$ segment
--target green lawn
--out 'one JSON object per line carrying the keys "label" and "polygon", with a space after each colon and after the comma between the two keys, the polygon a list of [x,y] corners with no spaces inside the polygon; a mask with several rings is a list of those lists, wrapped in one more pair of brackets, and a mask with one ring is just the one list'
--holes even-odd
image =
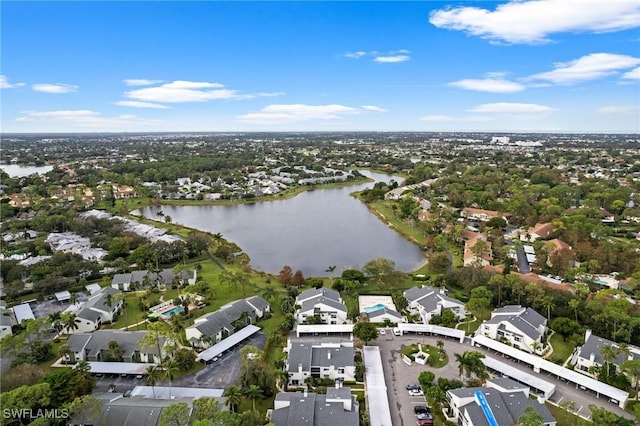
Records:
{"label": "green lawn", "polygon": [[401,220],[397,218],[392,208],[384,201],[375,201],[367,205],[380,219],[392,225],[395,230],[419,245],[424,246],[427,241],[426,235],[421,231],[410,226]]}
{"label": "green lawn", "polygon": [[556,420],[557,422],[557,426],[591,426],[594,424],[587,421],[559,407],[546,403],[547,406]]}
{"label": "green lawn", "polygon": [[576,343],[573,339],[569,338],[564,342],[561,336],[556,333],[551,337],[550,342],[554,350],[549,360],[558,364],[563,364],[566,360],[572,353],[576,347]]}
{"label": "green lawn", "polygon": [[475,333],[475,332],[481,324],[483,320],[476,319],[468,323],[460,324],[457,325],[456,328],[465,331],[467,335],[471,335]]}
{"label": "green lawn", "polygon": [[[448,364],[449,360],[447,355],[445,353],[444,358],[440,359],[439,352],[438,348],[434,346],[422,344],[422,350],[429,354],[428,365],[434,368],[441,368]],[[407,356],[412,359],[412,355],[418,352],[419,348],[418,344],[412,344],[401,349],[401,354]]]}

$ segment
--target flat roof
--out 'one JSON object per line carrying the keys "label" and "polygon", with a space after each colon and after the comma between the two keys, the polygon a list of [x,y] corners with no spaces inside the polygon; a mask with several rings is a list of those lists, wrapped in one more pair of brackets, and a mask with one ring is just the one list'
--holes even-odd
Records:
{"label": "flat roof", "polygon": [[101,290],[101,288],[99,284],[90,284],[88,285],[84,286],[91,295]]}
{"label": "flat roof", "polygon": [[59,292],[56,292],[55,295],[57,301],[61,302],[63,301],[70,300],[71,296],[70,292],[68,291],[63,291]]}
{"label": "flat roof", "polygon": [[241,342],[261,330],[260,328],[254,325],[250,324],[233,334],[205,350],[199,354],[196,359],[199,360],[209,361],[215,357],[223,353],[235,345]]}
{"label": "flat roof", "polygon": [[461,343],[464,341],[465,331],[451,328],[429,324],[403,323],[399,323],[398,327],[402,333],[407,332],[414,332],[433,333],[446,336],[457,338],[459,339]]}
{"label": "flat roof", "polygon": [[35,319],[32,309],[28,303],[24,303],[13,307],[14,314],[18,323],[19,324],[28,319]]}
{"label": "flat roof", "polygon": [[482,361],[486,367],[498,372],[535,389],[542,392],[545,396],[545,398],[549,398],[555,392],[556,386],[553,384],[539,378],[535,375],[522,371],[504,362],[487,357],[482,359]]}
{"label": "flat roof", "polygon": [[171,399],[178,398],[198,398],[203,397],[222,398],[225,389],[200,388],[182,387],[171,387],[157,386],[153,387],[149,386],[136,386],[132,391],[131,396],[141,396],[147,398],[154,398],[154,394],[156,399],[169,399],[169,392],[171,392]]}
{"label": "flat roof", "polygon": [[392,426],[389,402],[387,393],[387,389],[379,347],[375,346],[363,346],[365,369],[365,380],[367,403],[369,413],[370,425],[381,426]]}
{"label": "flat roof", "polygon": [[302,334],[307,334],[316,333],[321,334],[344,333],[353,333],[353,324],[341,324],[337,325],[319,324],[298,324],[296,328],[296,332],[298,337]]}
{"label": "flat roof", "polygon": [[88,363],[90,367],[90,372],[94,374],[125,374],[134,375],[145,374],[148,367],[156,365],[151,363],[137,363],[115,362],[97,362],[91,361]]}
{"label": "flat roof", "polygon": [[625,406],[628,401],[628,393],[605,383],[599,381],[536,356],[514,348],[502,343],[481,335],[478,335],[473,338],[473,342],[507,355],[545,371],[551,373],[568,381],[618,401],[621,408]]}

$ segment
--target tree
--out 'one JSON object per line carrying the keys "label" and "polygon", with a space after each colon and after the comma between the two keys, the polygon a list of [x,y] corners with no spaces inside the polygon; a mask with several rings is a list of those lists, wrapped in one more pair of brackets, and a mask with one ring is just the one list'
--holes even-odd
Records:
{"label": "tree", "polygon": [[517,426],[544,426],[543,417],[539,414],[536,411],[532,406],[527,406],[524,411],[522,415],[518,419]]}
{"label": "tree", "polygon": [[242,400],[242,392],[239,387],[234,385],[230,385],[224,390],[223,396],[227,398],[224,404],[229,406],[232,412],[237,412],[239,404]]}
{"label": "tree", "polygon": [[295,286],[296,287],[302,287],[305,285],[306,281],[301,270],[297,269],[291,280],[291,285]]}
{"label": "tree", "polygon": [[481,380],[486,378],[486,369],[482,360],[485,356],[481,352],[475,351],[466,351],[462,354],[454,353],[458,366],[459,372],[461,379],[470,379],[473,373]]}
{"label": "tree", "polygon": [[81,321],[74,312],[65,312],[61,315],[62,327],[66,330],[66,334],[70,334],[71,330],[76,330],[80,327],[78,325]]}
{"label": "tree", "polygon": [[143,379],[145,384],[151,386],[153,394],[154,399],[156,398],[155,391],[155,386],[157,382],[160,378],[161,373],[157,365],[151,365],[146,368],[144,379]]}
{"label": "tree", "polygon": [[162,365],[162,375],[165,379],[169,380],[169,397],[171,400],[172,382],[174,377],[174,373],[179,369],[177,362],[173,359],[169,358]]}
{"label": "tree", "polygon": [[433,386],[433,383],[435,379],[435,374],[432,372],[428,371],[424,371],[419,374],[418,380],[423,389],[427,389]]}
{"label": "tree", "polygon": [[579,321],[578,316],[578,309],[581,303],[578,299],[571,299],[570,301],[569,299],[568,306],[574,311],[575,317],[575,321],[577,322]]}
{"label": "tree", "polygon": [[473,313],[477,318],[483,318],[487,316],[490,309],[492,305],[493,293],[484,286],[480,286],[472,289],[471,292],[470,297],[466,305],[467,309]]}
{"label": "tree", "polygon": [[187,371],[191,369],[195,363],[196,357],[195,353],[191,350],[187,348],[181,348],[176,351],[175,356],[175,360],[176,364],[180,371]]}
{"label": "tree", "polygon": [[610,375],[610,367],[611,363],[619,354],[618,348],[610,344],[608,344],[603,346],[600,350],[603,358],[604,363],[607,364],[607,375]]}
{"label": "tree", "polygon": [[261,293],[263,298],[268,301],[271,301],[277,297],[277,293],[275,289],[270,285],[268,285],[264,288],[263,288]]}
{"label": "tree", "polygon": [[189,408],[187,403],[183,402],[170,405],[162,409],[158,423],[159,426],[186,426],[189,422]]}
{"label": "tree", "polygon": [[218,402],[215,398],[209,397],[201,397],[193,400],[193,406],[195,410],[195,420],[208,420],[213,423],[216,414],[218,410]]}
{"label": "tree", "polygon": [[51,398],[52,392],[49,383],[39,383],[31,386],[21,386],[11,391],[0,393],[0,405],[4,409],[14,409],[21,410],[27,408],[31,408],[32,410],[36,410],[49,407],[51,403]]}
{"label": "tree", "polygon": [[103,404],[102,401],[90,395],[84,395],[74,399],[68,406],[69,414],[73,421],[74,424],[101,424],[104,420],[102,412],[103,408]]}
{"label": "tree", "polygon": [[332,285],[333,287],[334,279],[334,274],[336,267],[336,265],[331,265],[324,271],[331,274],[331,279]]}
{"label": "tree", "polygon": [[119,362],[123,361],[123,356],[121,348],[119,346],[118,342],[115,340],[111,340],[108,344],[108,361],[114,361]]}
{"label": "tree", "polygon": [[554,299],[550,296],[545,296],[542,300],[542,305],[547,311],[547,320],[550,321],[550,316],[552,308],[555,306],[554,301]]}
{"label": "tree", "polygon": [[244,394],[249,398],[252,400],[252,409],[255,410],[255,399],[261,397],[262,397],[262,389],[258,386],[253,384],[248,387],[250,388],[245,389]]}
{"label": "tree", "polygon": [[279,282],[285,286],[291,285],[292,280],[293,278],[293,274],[291,266],[285,265],[279,274]]}
{"label": "tree", "polygon": [[449,257],[446,252],[436,252],[429,254],[428,259],[429,268],[433,272],[437,274],[444,274],[450,270],[451,264]]}
{"label": "tree", "polygon": [[358,321],[354,326],[353,330],[353,334],[367,345],[369,341],[374,340],[378,337],[378,330],[375,324],[371,323],[367,321]]}
{"label": "tree", "polygon": [[444,346],[445,346],[443,341],[441,340],[437,340],[436,345],[439,351],[441,358],[445,353]]}
{"label": "tree", "polygon": [[623,372],[629,379],[635,390],[635,399],[638,399],[638,391],[640,387],[640,360],[627,360],[622,363],[620,367]]}
{"label": "tree", "polygon": [[551,328],[557,333],[562,336],[564,342],[566,338],[580,331],[580,324],[574,320],[564,317],[559,317],[554,319],[551,323]]}

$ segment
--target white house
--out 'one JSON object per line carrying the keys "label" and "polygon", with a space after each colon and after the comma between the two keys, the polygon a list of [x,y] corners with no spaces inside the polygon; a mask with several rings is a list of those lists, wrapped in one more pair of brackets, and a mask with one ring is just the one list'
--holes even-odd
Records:
{"label": "white house", "polygon": [[406,318],[396,311],[385,306],[384,307],[365,313],[366,316],[369,322],[376,323],[383,323],[387,320],[392,323],[397,323],[406,322]]}
{"label": "white house", "polygon": [[289,385],[294,386],[304,385],[306,379],[310,377],[346,380],[355,380],[355,353],[352,341],[321,342],[311,342],[307,340],[289,340],[287,349],[288,355],[285,367],[290,376]]}
{"label": "white house", "polygon": [[532,309],[523,307],[519,305],[509,305],[495,309],[492,313],[491,319],[484,321],[475,334],[480,334],[495,340],[501,341],[514,347],[530,353],[541,354],[545,352],[547,345],[541,340],[547,331],[547,319]]}
{"label": "white house", "polygon": [[[109,343],[113,341],[117,342],[124,362],[161,363],[161,358],[158,353],[157,345],[145,346],[141,346],[140,342],[147,333],[147,331],[98,330],[92,333],[81,333],[70,335],[67,344],[69,351],[63,358],[67,362],[75,363],[81,360],[90,361],[105,361],[106,352],[109,352]],[[161,350],[163,350],[166,342],[164,338],[160,336],[159,341]]]}
{"label": "white house", "polygon": [[632,345],[626,345],[628,352],[621,350],[620,344],[604,338],[594,335],[590,329],[585,332],[585,343],[578,349],[575,361],[575,370],[588,374],[590,368],[596,366],[602,366],[605,362],[603,354],[603,347],[608,346],[613,347],[615,356],[610,362],[618,368],[624,362],[628,360],[640,360],[640,348]]}
{"label": "white house", "polygon": [[205,348],[224,339],[237,330],[251,323],[255,323],[258,319],[263,318],[266,313],[270,312],[270,306],[268,302],[259,296],[254,296],[244,299],[235,301],[223,306],[218,310],[195,319],[193,325],[185,329],[186,338],[192,345]]}
{"label": "white house", "polygon": [[403,292],[404,296],[408,302],[408,310],[413,314],[419,314],[425,324],[428,324],[433,315],[442,315],[443,310],[448,309],[452,311],[458,320],[464,319],[467,315],[467,311],[463,302],[455,298],[447,297],[445,289],[438,289],[424,285],[420,287],[413,287]]}
{"label": "white house", "polygon": [[70,334],[91,332],[98,329],[101,324],[113,322],[115,317],[124,304],[123,299],[116,300],[114,296],[121,291],[108,287],[106,287],[90,296],[88,300],[79,306],[73,305],[66,309],[65,312],[74,312],[77,318],[76,321],[77,329],[72,328],[64,331]]}
{"label": "white house", "polygon": [[333,324],[346,324],[349,322],[347,318],[347,309],[337,291],[323,287],[318,289],[309,289],[300,294],[296,299],[296,306],[299,306],[296,312],[296,320],[298,324],[308,323]]}
{"label": "white house", "polygon": [[[448,421],[463,426],[484,426],[489,424],[506,425],[515,425],[527,407],[532,407],[542,418],[544,426],[556,426],[556,420],[544,403],[529,398],[529,388],[507,378],[488,379],[485,387],[461,388],[446,391],[446,396],[450,407],[445,414]],[[483,410],[482,405],[486,406],[487,410]],[[488,417],[492,417],[491,422]]]}

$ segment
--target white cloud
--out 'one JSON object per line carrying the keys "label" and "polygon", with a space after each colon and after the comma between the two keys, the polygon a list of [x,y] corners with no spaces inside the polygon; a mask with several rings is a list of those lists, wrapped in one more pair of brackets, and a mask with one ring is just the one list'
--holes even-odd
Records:
{"label": "white cloud", "polygon": [[388,110],[377,106],[371,105],[362,105],[361,108],[365,110],[377,112],[387,112]]}
{"label": "white cloud", "polygon": [[371,111],[383,112],[383,109],[375,106],[351,107],[337,104],[321,105],[291,104],[272,104],[263,108],[258,112],[235,116],[236,120],[246,123],[255,124],[277,124],[316,120],[328,120],[341,119],[347,116],[356,115]]}
{"label": "white cloud", "polygon": [[143,119],[130,114],[111,117],[103,117],[101,113],[89,110],[58,110],[56,111],[25,111],[22,116],[15,119],[19,122],[38,122],[52,129],[62,125],[71,130],[101,130],[112,131],[115,129],[124,129],[132,127],[147,126],[154,126],[164,123],[160,120]]}
{"label": "white cloud", "polygon": [[237,90],[226,89],[223,84],[219,83],[183,81],[179,80],[153,87],[148,87],[125,92],[125,97],[145,102],[173,103],[194,102],[205,102],[211,100],[234,99],[250,99],[258,97],[269,97],[282,95],[282,92],[272,93],[240,94]]}
{"label": "white cloud", "polygon": [[169,108],[168,106],[160,104],[148,102],[136,101],[118,101],[114,103],[119,106],[131,107],[138,108],[146,108],[161,109],[165,109]]}
{"label": "white cloud", "polygon": [[471,35],[497,42],[533,44],[550,42],[550,34],[562,32],[593,32],[597,33],[623,30],[640,27],[640,3],[636,0],[615,0],[611,1],[595,0],[514,0],[498,5],[494,11],[478,7],[450,7],[434,11],[430,15],[429,22],[440,28],[463,31]]}
{"label": "white cloud", "polygon": [[410,55],[411,51],[404,49],[399,49],[386,52],[370,51],[369,52],[365,51],[348,52],[342,55],[344,57],[354,59],[359,59],[368,56],[372,57],[372,61],[380,63],[396,63],[403,62],[407,61],[411,59]]}
{"label": "white cloud", "polygon": [[357,51],[355,52],[348,52],[343,55],[344,57],[354,59],[359,59],[365,56],[367,52],[363,51]]}
{"label": "white cloud", "polygon": [[164,82],[161,80],[139,79],[125,79],[124,82],[127,86],[145,86],[157,84]]}
{"label": "white cloud", "polygon": [[483,79],[465,79],[449,83],[448,85],[468,90],[496,93],[510,93],[519,92],[525,89],[524,85],[504,79],[502,73],[492,73],[487,75],[487,78]]}
{"label": "white cloud", "polygon": [[5,75],[0,75],[0,89],[5,89],[16,88],[21,87],[25,85],[25,83],[14,83],[12,84],[8,82],[8,80]]}
{"label": "white cloud", "polygon": [[623,79],[640,80],[640,67],[638,67],[626,73],[622,76]]}
{"label": "white cloud", "polygon": [[395,63],[404,62],[410,60],[410,56],[406,55],[394,55],[390,56],[376,56],[373,60],[374,62],[383,63]]}
{"label": "white cloud", "polygon": [[52,84],[46,83],[41,83],[39,84],[33,84],[32,87],[34,91],[53,94],[57,94],[68,93],[77,91],[78,86],[74,85],[59,83]]}
{"label": "white cloud", "polygon": [[567,63],[557,63],[554,70],[533,75],[527,78],[527,80],[540,80],[558,84],[568,84],[595,79],[614,74],[619,71],[633,67],[640,64],[640,58],[625,55],[605,53],[593,53],[574,60]]}
{"label": "white cloud", "polygon": [[538,115],[551,113],[554,109],[548,106],[538,104],[524,103],[485,103],[477,106],[471,109],[467,110],[468,112],[483,113],[508,114],[509,115],[530,114],[534,114]]}
{"label": "white cloud", "polygon": [[597,112],[604,114],[620,114],[638,111],[639,107],[636,105],[617,105],[615,106],[606,106],[598,108]]}

